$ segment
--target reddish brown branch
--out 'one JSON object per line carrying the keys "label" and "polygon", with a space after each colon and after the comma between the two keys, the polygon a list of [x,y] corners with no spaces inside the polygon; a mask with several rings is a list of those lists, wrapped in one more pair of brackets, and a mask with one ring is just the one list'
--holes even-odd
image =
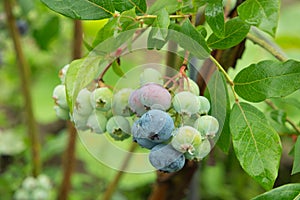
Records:
{"label": "reddish brown branch", "polygon": [[32,170],[32,175],[36,177],[40,172],[41,167],[40,154],[40,147],[39,136],[35,116],[34,118],[33,110],[30,86],[30,68],[24,56],[20,38],[20,35],[16,26],[16,21],[12,11],[13,8],[11,0],[4,0],[4,6],[6,14],[7,24],[10,30],[12,38],[17,59],[18,65],[21,81],[21,88],[24,100],[25,116],[28,134],[31,144]]}
{"label": "reddish brown branch", "polygon": [[[63,159],[63,176],[60,188],[59,187],[58,198],[59,200],[63,200],[68,199],[69,192],[71,188],[71,179],[75,164],[76,160],[75,156],[76,144],[77,132],[75,128],[73,123],[67,120],[68,136],[69,136],[67,148],[66,148]],[[74,21],[74,29],[73,50],[73,59],[77,59],[81,57],[82,51],[82,25],[80,21]]]}

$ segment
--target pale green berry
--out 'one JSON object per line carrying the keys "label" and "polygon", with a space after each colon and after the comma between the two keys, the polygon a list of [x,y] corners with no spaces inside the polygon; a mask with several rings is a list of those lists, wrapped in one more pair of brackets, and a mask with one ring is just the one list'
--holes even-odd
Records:
{"label": "pale green berry", "polygon": [[55,112],[57,117],[61,119],[66,120],[70,119],[70,117],[69,110],[64,109],[61,107],[57,105],[55,105],[54,108]]}
{"label": "pale green berry", "polygon": [[199,113],[202,114],[207,114],[209,112],[210,108],[210,103],[206,97],[202,96],[199,96],[197,97],[200,105]]}
{"label": "pale green berry", "polygon": [[204,139],[200,145],[198,149],[196,149],[196,151],[195,155],[196,159],[200,160],[202,159],[210,153],[211,149],[211,145],[208,139]]}
{"label": "pale green berry", "polygon": [[32,193],[32,200],[45,200],[49,199],[49,195],[48,191],[41,188],[36,188]]}
{"label": "pale green berry", "polygon": [[131,94],[134,90],[130,88],[124,88],[114,94],[113,98],[112,107],[112,111],[114,115],[118,115],[125,116],[125,117],[130,116],[133,114],[132,110],[131,110],[129,105],[128,100]]}
{"label": "pale green berry", "polygon": [[107,119],[104,114],[100,111],[95,110],[89,117],[87,121],[87,126],[94,132],[100,134],[105,132],[106,130]]}
{"label": "pale green berry", "polygon": [[69,109],[66,97],[66,90],[65,85],[58,85],[54,88],[52,97],[55,101],[55,104],[61,107],[66,110]]}
{"label": "pale green berry", "polygon": [[29,177],[25,177],[27,178],[23,181],[22,186],[24,189],[28,190],[32,190],[37,186],[37,182],[35,178],[30,176]]}
{"label": "pale green berry", "polygon": [[120,116],[112,116],[108,121],[106,127],[108,133],[116,140],[123,140],[129,137],[130,137],[131,129],[131,127],[129,122],[126,117]]}
{"label": "pale green berry", "polygon": [[59,73],[59,77],[63,85],[65,82],[65,81],[68,68],[69,70],[70,65],[68,64],[66,65],[61,69]]}
{"label": "pale green berry", "polygon": [[25,200],[30,199],[30,191],[29,191],[25,189],[21,188],[22,189],[18,189],[14,195],[14,199],[17,200]]}
{"label": "pale green berry", "polygon": [[40,186],[45,189],[51,189],[51,183],[48,176],[44,175],[45,174],[40,174],[37,178],[37,180]]}
{"label": "pale green berry", "polygon": [[140,85],[142,86],[148,83],[155,83],[161,85],[163,85],[163,78],[161,73],[155,69],[151,68],[146,68],[140,75]]}
{"label": "pale green berry", "polygon": [[195,128],[203,135],[205,135],[209,137],[214,137],[217,132],[218,132],[219,128],[219,124],[217,119],[212,116],[208,115],[204,115],[206,116],[201,116],[201,117],[197,119],[194,125]]}
{"label": "pale green berry", "polygon": [[200,93],[199,87],[198,86],[196,82],[189,78],[185,79],[187,78],[181,77],[183,78],[180,78],[179,82],[179,86],[176,88],[175,93],[178,93],[184,91],[188,91],[198,96]]}
{"label": "pale green berry", "polygon": [[74,109],[73,111],[72,120],[74,123],[77,130],[81,130],[84,131],[89,129],[89,127],[87,125],[87,121],[89,116],[80,115],[77,110],[78,109]]}
{"label": "pale green berry", "polygon": [[93,107],[94,108],[101,111],[107,111],[111,109],[111,103],[113,95],[111,90],[109,88],[105,87],[101,87],[94,90],[91,94],[91,104]]}
{"label": "pale green berry", "polygon": [[78,94],[77,99],[76,97],[76,102],[75,106],[77,110],[78,114],[82,115],[87,116],[91,114],[93,110],[93,108],[90,101],[91,93],[88,89],[84,88]]}
{"label": "pale green berry", "polygon": [[188,152],[189,154],[193,155],[195,151],[195,149],[199,148],[200,143],[201,145],[201,139],[202,141],[201,135],[198,130],[190,126],[184,126],[175,130],[173,134],[174,134],[171,143],[174,149],[175,149],[180,152],[184,153]]}
{"label": "pale green berry", "polygon": [[177,112],[181,114],[185,114],[189,116],[193,115],[191,114],[195,114],[199,111],[200,107],[198,100],[196,95],[190,92],[184,91],[182,92],[180,92],[175,95],[172,102],[173,104],[173,106],[176,111]]}

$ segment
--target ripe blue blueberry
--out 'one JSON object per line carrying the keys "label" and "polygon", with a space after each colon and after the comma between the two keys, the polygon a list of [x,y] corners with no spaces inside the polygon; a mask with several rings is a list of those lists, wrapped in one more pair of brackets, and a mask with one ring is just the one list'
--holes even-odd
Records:
{"label": "ripe blue blueberry", "polygon": [[169,114],[163,111],[159,110],[149,110],[149,111],[142,115],[140,119],[138,119],[132,129],[132,133],[134,138],[144,138],[156,143],[161,143],[168,140],[171,136],[174,128],[174,124],[173,120],[169,115]]}
{"label": "ripe blue blueberry", "polygon": [[174,172],[178,171],[183,168],[183,167],[185,163],[185,159],[184,155],[180,152],[176,150],[169,144],[159,144],[157,145],[151,149],[151,151],[149,155],[149,160],[152,165],[152,166],[161,171],[171,173],[169,172]]}

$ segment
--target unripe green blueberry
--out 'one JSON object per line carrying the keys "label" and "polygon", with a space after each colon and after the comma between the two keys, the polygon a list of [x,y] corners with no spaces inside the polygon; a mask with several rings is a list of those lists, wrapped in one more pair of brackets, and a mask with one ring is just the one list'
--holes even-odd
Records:
{"label": "unripe green blueberry", "polygon": [[55,105],[54,108],[55,112],[57,117],[61,119],[66,120],[70,119],[70,117],[69,110],[64,109],[61,107],[57,105]]}
{"label": "unripe green blueberry", "polygon": [[45,200],[49,199],[49,195],[48,191],[41,188],[36,188],[32,193],[32,199],[35,200]]}
{"label": "unripe green blueberry", "polygon": [[89,127],[87,125],[88,117],[90,116],[80,115],[78,112],[76,108],[73,111],[72,117],[72,121],[73,121],[77,130],[81,130],[84,131],[89,129]]}
{"label": "unripe green blueberry", "polygon": [[94,132],[100,134],[105,132],[106,130],[107,119],[103,113],[101,111],[95,110],[88,118],[87,123],[86,125]]}
{"label": "unripe green blueberry", "polygon": [[47,190],[51,189],[51,183],[49,179],[49,177],[44,174],[40,174],[37,178],[37,180],[40,186],[45,189]]}
{"label": "unripe green blueberry", "polygon": [[91,93],[87,88],[83,88],[78,94],[77,99],[76,97],[76,102],[75,106],[78,113],[79,114],[85,116],[87,116],[91,114],[93,110],[93,108],[90,101]]}
{"label": "unripe green blueberry", "polygon": [[180,92],[175,95],[172,102],[173,104],[174,109],[180,114],[185,114],[189,116],[193,115],[191,114],[195,114],[199,111],[200,107],[198,100],[196,95],[192,93],[187,91],[182,91],[184,92]]}
{"label": "unripe green blueberry", "polygon": [[193,114],[190,116],[186,115],[182,115],[180,119],[181,119],[181,125],[184,126],[191,126],[193,127],[195,122],[199,117],[199,115],[197,114]]}
{"label": "unripe green blueberry", "polygon": [[66,65],[61,69],[59,73],[59,77],[61,81],[62,84],[66,83],[65,82],[67,71],[68,70],[70,65],[68,64]]}
{"label": "unripe green blueberry", "polygon": [[203,135],[205,135],[209,137],[214,137],[217,132],[218,132],[219,128],[219,124],[217,119],[212,116],[208,115],[204,115],[206,116],[201,116],[201,117],[197,119],[194,125],[195,128]]}
{"label": "unripe green blueberry", "polygon": [[69,108],[67,103],[66,94],[66,90],[65,85],[58,85],[54,88],[52,97],[55,101],[55,104],[63,108],[64,109],[68,110]]}
{"label": "unripe green blueberry", "polygon": [[185,153],[187,152],[192,155],[195,153],[195,149],[199,148],[200,145],[202,140],[201,135],[198,130],[190,126],[184,126],[175,130],[173,134],[174,135],[171,142],[173,148],[180,152]]}
{"label": "unripe green blueberry", "polygon": [[37,186],[37,182],[35,178],[30,176],[29,177],[25,177],[27,178],[23,181],[22,186],[24,189],[28,190],[32,190]]}
{"label": "unripe green blueberry", "polygon": [[161,73],[155,69],[151,68],[146,68],[140,75],[140,85],[142,86],[148,83],[155,83],[161,85],[163,85],[163,78]]}
{"label": "unripe green blueberry", "polygon": [[14,199],[17,200],[21,200],[30,199],[30,195],[28,190],[21,188],[19,189],[18,189],[14,195]]}
{"label": "unripe green blueberry", "polygon": [[200,105],[199,113],[202,114],[207,114],[209,112],[210,108],[210,103],[206,97],[202,96],[199,96],[197,97]]}
{"label": "unripe green blueberry", "polygon": [[198,96],[200,93],[199,87],[198,86],[196,82],[189,78],[187,79],[185,78],[181,78],[179,81],[179,86],[176,88],[175,93],[178,93],[183,91],[187,91],[192,93]]}
{"label": "unripe green blueberry", "polygon": [[131,94],[134,90],[130,88],[124,88],[114,94],[112,104],[112,111],[114,115],[119,115],[127,117],[132,115],[133,114],[132,110],[131,110],[129,105],[128,100]]}
{"label": "unripe green blueberry", "polygon": [[195,157],[197,160],[201,160],[202,159],[206,156],[208,155],[211,150],[211,145],[208,139],[204,139],[200,145],[198,149],[196,149]]}
{"label": "unripe green blueberry", "polygon": [[111,109],[111,103],[113,95],[111,90],[109,88],[105,87],[101,87],[94,90],[91,94],[91,104],[95,110],[96,109],[102,111],[107,111]]}
{"label": "unripe green blueberry", "polygon": [[116,140],[121,140],[121,141],[129,137],[130,137],[131,129],[128,119],[122,116],[112,116],[108,121],[106,127],[107,131],[110,135],[112,137]]}

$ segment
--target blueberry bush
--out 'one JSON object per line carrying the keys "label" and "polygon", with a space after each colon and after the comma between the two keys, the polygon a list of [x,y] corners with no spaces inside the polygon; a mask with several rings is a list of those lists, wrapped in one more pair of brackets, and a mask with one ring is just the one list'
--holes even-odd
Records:
{"label": "blueberry bush", "polygon": [[[23,105],[12,97],[13,92],[7,92],[4,102],[16,105],[2,109],[24,108],[25,121],[17,132],[12,127],[20,122],[6,122],[7,126],[0,129],[1,172],[5,175],[0,180],[0,184],[6,184],[12,180],[9,174],[14,173],[19,176],[15,184],[1,189],[6,198],[29,199],[163,199],[300,199],[300,139],[299,94],[300,84],[299,37],[296,33],[300,28],[296,23],[285,27],[284,37],[279,35],[281,18],[285,17],[281,11],[286,2],[278,0],[148,0],[97,1],[87,0],[39,0],[14,1],[8,0],[3,3],[7,30],[0,33],[12,40],[20,75],[19,85],[22,91]],[[38,79],[40,72],[53,87],[47,90],[47,97],[52,96],[51,104],[38,116],[34,102],[43,97],[42,91],[35,99],[30,80]],[[39,116],[45,115],[48,110],[56,120],[53,126],[40,125]],[[35,55],[26,52],[25,39],[37,49]],[[51,166],[63,152],[62,170]],[[46,139],[38,132],[65,132]],[[13,165],[19,162],[27,164],[20,173]],[[6,84],[16,71],[7,70]],[[12,63],[7,55],[3,63]],[[67,59],[66,53],[72,52],[72,58]],[[14,149],[10,147],[11,141],[15,141]],[[12,45],[0,41],[1,46]],[[17,133],[27,131],[27,136]],[[14,86],[9,90],[18,90]],[[54,58],[45,56],[44,52]],[[17,157],[24,155],[23,159]]]}

